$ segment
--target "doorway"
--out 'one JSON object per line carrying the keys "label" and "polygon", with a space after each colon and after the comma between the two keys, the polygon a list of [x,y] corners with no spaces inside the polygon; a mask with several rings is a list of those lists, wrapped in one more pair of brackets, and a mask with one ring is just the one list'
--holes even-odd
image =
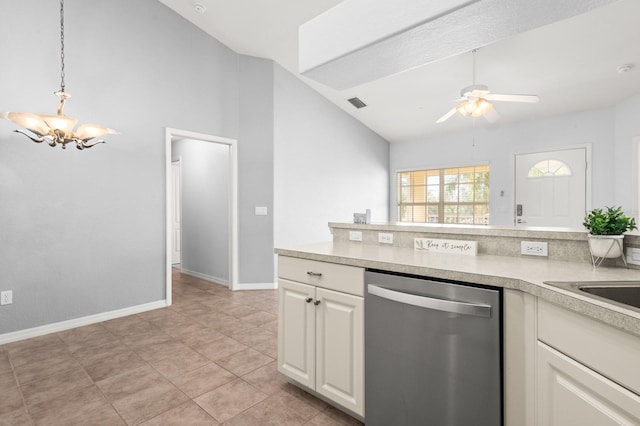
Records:
{"label": "doorway", "polygon": [[[174,230],[173,215],[174,202],[172,148],[173,141],[185,139],[200,142],[212,143],[221,145],[228,149],[228,168],[229,172],[228,181],[229,206],[228,219],[229,236],[228,241],[228,286],[232,291],[237,289],[238,268],[237,263],[238,231],[237,218],[238,181],[237,176],[237,140],[171,128],[166,128],[165,135],[165,159],[166,181],[166,232],[165,236],[166,254],[166,304],[171,306],[172,278],[172,269],[174,251],[173,236]],[[180,218],[185,218],[183,213]],[[184,261],[184,254],[181,260]]]}
{"label": "doorway", "polygon": [[590,151],[588,146],[582,146],[541,152],[520,154],[515,154],[515,207],[514,222],[515,226],[534,226],[579,228],[586,213],[590,200],[590,182],[588,170],[588,165],[590,161]]}

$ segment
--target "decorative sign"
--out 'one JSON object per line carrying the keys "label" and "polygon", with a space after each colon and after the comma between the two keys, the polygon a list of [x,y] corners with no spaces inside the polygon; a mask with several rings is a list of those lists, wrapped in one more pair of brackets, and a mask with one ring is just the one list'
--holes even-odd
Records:
{"label": "decorative sign", "polygon": [[423,238],[414,238],[414,249],[416,250],[436,253],[457,254],[476,256],[477,254],[477,241],[450,240]]}

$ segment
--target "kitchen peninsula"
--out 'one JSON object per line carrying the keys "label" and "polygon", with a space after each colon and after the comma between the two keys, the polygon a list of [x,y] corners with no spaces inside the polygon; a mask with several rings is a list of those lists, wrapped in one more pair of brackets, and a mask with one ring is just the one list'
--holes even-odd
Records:
{"label": "kitchen peninsula", "polygon": [[[536,229],[433,225],[377,224],[370,225],[329,223],[334,241],[293,248],[278,248],[281,306],[281,327],[288,323],[283,316],[283,291],[290,282],[314,287],[314,291],[323,291],[323,279],[331,280],[328,289],[335,293],[341,291],[358,302],[365,291],[361,270],[369,269],[498,287],[503,289],[503,325],[504,417],[506,425],[562,424],[567,419],[585,419],[584,424],[605,424],[613,418],[628,419],[631,423],[640,421],[640,371],[634,367],[640,357],[640,309],[595,297],[587,293],[547,282],[640,281],[640,269],[621,267],[615,264],[594,269],[590,261],[586,232],[566,229]],[[436,253],[413,249],[415,237],[477,242],[477,256]],[[548,257],[520,255],[520,241],[548,242]],[[340,273],[314,276],[323,266],[348,268],[349,279],[339,280]],[[362,322],[356,319],[353,324],[343,324],[353,338],[362,339]],[[336,404],[359,416],[366,417],[366,406],[358,413],[358,405],[332,399]],[[280,341],[278,367],[287,375],[283,350],[293,343]],[[344,355],[363,359],[341,360],[362,369],[364,355],[356,351]],[[625,236],[625,246],[640,247],[640,233]],[[379,233],[392,234],[391,243],[379,243]],[[351,370],[351,379],[362,380],[363,374]],[[298,273],[292,273],[291,261],[297,263]],[[354,316],[363,314],[354,304]],[[312,300],[322,300],[316,296],[310,296]]]}

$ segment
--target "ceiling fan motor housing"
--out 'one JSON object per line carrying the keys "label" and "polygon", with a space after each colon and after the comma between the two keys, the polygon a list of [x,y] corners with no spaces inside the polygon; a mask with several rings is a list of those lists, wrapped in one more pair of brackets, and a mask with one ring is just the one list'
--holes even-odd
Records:
{"label": "ceiling fan motor housing", "polygon": [[461,96],[465,98],[473,97],[476,98],[485,96],[489,93],[488,86],[479,84],[475,84],[466,87],[461,90]]}

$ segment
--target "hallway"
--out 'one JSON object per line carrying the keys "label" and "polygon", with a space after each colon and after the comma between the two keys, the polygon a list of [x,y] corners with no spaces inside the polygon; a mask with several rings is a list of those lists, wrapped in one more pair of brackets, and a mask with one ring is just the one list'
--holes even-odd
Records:
{"label": "hallway", "polygon": [[292,385],[276,369],[277,347],[277,290],[233,292],[224,287],[183,274],[173,270],[173,306],[0,346],[0,425],[250,425],[348,425],[361,423]]}

